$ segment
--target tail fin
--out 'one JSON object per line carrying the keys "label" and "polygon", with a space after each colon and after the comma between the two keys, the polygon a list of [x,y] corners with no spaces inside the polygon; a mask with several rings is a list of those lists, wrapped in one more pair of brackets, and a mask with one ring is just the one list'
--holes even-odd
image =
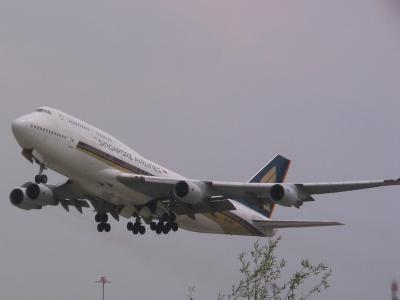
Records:
{"label": "tail fin", "polygon": [[255,183],[271,183],[275,182],[278,183],[282,183],[285,179],[288,169],[290,165],[290,160],[280,155],[278,155],[273,159],[265,166],[253,177],[248,181]]}
{"label": "tail fin", "polygon": [[[290,164],[290,160],[280,155],[278,155],[268,163],[253,177],[248,181],[254,183],[281,183],[285,180]],[[271,218],[275,205],[276,204],[263,204],[256,210],[269,218]]]}

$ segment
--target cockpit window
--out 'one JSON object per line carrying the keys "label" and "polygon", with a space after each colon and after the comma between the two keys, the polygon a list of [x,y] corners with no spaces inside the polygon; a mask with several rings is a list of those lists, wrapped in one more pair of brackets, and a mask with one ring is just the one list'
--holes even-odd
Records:
{"label": "cockpit window", "polygon": [[48,110],[43,108],[39,108],[34,111],[39,112],[43,112],[48,114],[51,115],[51,111]]}

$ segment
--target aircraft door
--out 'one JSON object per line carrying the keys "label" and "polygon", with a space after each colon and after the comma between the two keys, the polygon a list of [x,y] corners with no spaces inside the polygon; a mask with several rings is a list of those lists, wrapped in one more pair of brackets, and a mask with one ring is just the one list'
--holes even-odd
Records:
{"label": "aircraft door", "polygon": [[68,138],[68,146],[70,149],[74,149],[76,142],[74,137],[71,133],[71,130],[68,135],[69,135]]}
{"label": "aircraft door", "polygon": [[67,144],[68,148],[72,149],[74,148],[76,143],[75,138],[73,134],[73,132],[70,127],[71,126],[66,126],[64,125],[68,125],[65,116],[61,114],[59,114],[59,116],[60,120],[63,125],[64,128],[66,128],[66,131],[64,132],[67,140]]}

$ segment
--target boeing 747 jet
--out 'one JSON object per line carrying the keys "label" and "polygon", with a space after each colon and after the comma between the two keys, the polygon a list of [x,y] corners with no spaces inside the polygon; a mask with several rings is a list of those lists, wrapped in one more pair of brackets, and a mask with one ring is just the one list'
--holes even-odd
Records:
{"label": "boeing 747 jet", "polygon": [[[351,182],[325,183],[283,183],[291,161],[278,154],[247,182],[200,181],[186,178],[160,165],[145,158],[109,134],[89,124],[63,112],[49,107],[41,107],[30,113],[16,119],[12,124],[12,131],[22,150],[22,154],[29,162],[37,164],[39,170],[33,182],[28,182],[12,190],[9,197],[10,201],[14,206],[26,210],[39,210],[46,206],[61,205],[67,212],[72,206],[82,213],[82,208],[89,207],[89,202],[96,212],[95,218],[98,232],[109,232],[111,227],[108,221],[110,215],[117,221],[122,217],[128,219],[127,229],[134,234],[145,234],[146,230],[145,223],[158,234],[167,234],[180,228],[196,232],[271,237],[280,228],[342,225],[336,222],[295,221],[275,220],[271,218],[276,205],[300,208],[304,202],[314,201],[313,195],[342,192],[400,184],[400,179]],[[65,183],[56,185],[47,183],[48,179],[44,172],[48,169],[52,169],[68,178]]]}

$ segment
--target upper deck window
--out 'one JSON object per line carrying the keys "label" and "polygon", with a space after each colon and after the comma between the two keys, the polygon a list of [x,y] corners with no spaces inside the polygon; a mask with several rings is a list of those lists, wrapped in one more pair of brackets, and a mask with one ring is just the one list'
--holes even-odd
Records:
{"label": "upper deck window", "polygon": [[88,126],[84,125],[81,123],[71,119],[67,120],[69,121],[69,123],[73,125],[84,129],[88,131],[90,131],[90,128]]}
{"label": "upper deck window", "polygon": [[110,142],[112,142],[112,139],[109,137],[105,135],[98,132],[96,132],[97,135],[102,138]]}
{"label": "upper deck window", "polygon": [[51,111],[48,110],[43,108],[39,108],[34,111],[39,112],[43,112],[48,114],[51,115]]}

